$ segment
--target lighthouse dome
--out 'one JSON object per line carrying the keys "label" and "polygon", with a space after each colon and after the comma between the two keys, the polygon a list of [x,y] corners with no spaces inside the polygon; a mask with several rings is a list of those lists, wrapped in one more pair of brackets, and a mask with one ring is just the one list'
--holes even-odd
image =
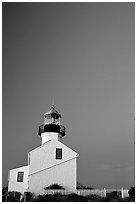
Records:
{"label": "lighthouse dome", "polygon": [[[44,114],[45,118],[52,118],[58,119],[60,117],[61,119],[61,116],[55,108],[54,106],[51,106],[51,109],[47,112]],[[52,117],[50,117],[50,116],[51,116]]]}
{"label": "lighthouse dome", "polygon": [[61,116],[55,108],[54,106],[51,106],[51,109],[47,112],[44,114],[44,122],[45,126],[47,124],[56,124],[60,125],[60,120]]}

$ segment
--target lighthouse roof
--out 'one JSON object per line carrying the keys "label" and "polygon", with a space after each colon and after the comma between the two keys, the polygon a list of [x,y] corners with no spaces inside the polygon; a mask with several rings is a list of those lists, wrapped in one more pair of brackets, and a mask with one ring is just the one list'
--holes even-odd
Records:
{"label": "lighthouse roof", "polygon": [[44,115],[49,115],[54,114],[59,116],[60,118],[61,116],[57,110],[56,110],[54,106],[51,106],[51,109],[43,115],[46,116]]}

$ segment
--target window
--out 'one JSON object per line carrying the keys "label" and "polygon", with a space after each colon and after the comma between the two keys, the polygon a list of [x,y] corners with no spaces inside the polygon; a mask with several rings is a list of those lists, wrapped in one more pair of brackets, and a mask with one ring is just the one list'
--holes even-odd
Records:
{"label": "window", "polygon": [[56,159],[62,159],[62,149],[60,148],[56,148]]}
{"label": "window", "polygon": [[17,178],[17,182],[23,182],[23,180],[24,172],[18,172]]}

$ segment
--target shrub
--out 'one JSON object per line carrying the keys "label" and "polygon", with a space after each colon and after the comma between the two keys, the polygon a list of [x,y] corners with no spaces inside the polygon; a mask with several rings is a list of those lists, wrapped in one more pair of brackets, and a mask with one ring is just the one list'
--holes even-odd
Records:
{"label": "shrub", "polygon": [[94,188],[87,186],[85,186],[81,184],[78,182],[77,183],[77,189],[85,189],[89,190],[87,189],[93,190]]}
{"label": "shrub", "polygon": [[83,189],[88,189],[86,190],[90,189],[88,190],[93,190],[94,188],[86,186],[87,187],[83,187]]}
{"label": "shrub", "polygon": [[5,202],[8,190],[8,187],[3,187],[2,190],[2,202]]}
{"label": "shrub", "polygon": [[83,196],[75,194],[76,193],[72,193],[72,194],[67,195],[67,197],[66,201],[71,202],[86,202],[87,200],[87,198]]}
{"label": "shrub", "polygon": [[57,200],[56,199],[56,195],[50,195],[52,194],[48,195],[49,194],[45,195],[40,195],[37,197],[30,200],[32,202],[56,202]]}
{"label": "shrub", "polygon": [[8,191],[8,187],[3,187],[2,190],[2,195],[5,195]]}
{"label": "shrub", "polygon": [[45,190],[48,189],[63,189],[61,190],[66,189],[64,187],[58,184],[53,184],[49,186],[44,188]]}
{"label": "shrub", "polygon": [[13,192],[8,192],[7,197],[7,201],[10,202],[16,202],[20,201],[21,192],[20,194],[20,192],[16,192],[12,191]]}
{"label": "shrub", "polygon": [[89,194],[91,195],[87,195],[86,197],[88,200],[89,201],[95,202],[96,201],[100,202],[102,199],[103,198],[99,196],[94,194]]}
{"label": "shrub", "polygon": [[76,194],[73,194],[63,195],[59,193],[57,193],[53,195],[50,194],[49,196],[49,194],[45,195],[40,195],[36,198],[31,200],[33,202],[86,202],[87,200],[87,198],[83,196],[80,196]]}
{"label": "shrub", "polygon": [[118,191],[114,191],[110,193],[107,193],[106,201],[107,200],[109,202],[116,202],[121,201],[121,199],[119,195],[118,196]]}
{"label": "shrub", "polygon": [[128,192],[130,200],[131,199],[134,203],[135,199],[135,187],[131,187]]}

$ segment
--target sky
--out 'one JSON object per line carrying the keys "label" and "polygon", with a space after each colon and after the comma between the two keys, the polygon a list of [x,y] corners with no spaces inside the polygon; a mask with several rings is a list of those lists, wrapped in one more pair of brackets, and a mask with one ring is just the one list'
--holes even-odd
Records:
{"label": "sky", "polygon": [[66,136],[61,141],[79,154],[77,165],[78,183],[95,188],[128,188],[134,185],[134,101],[135,97],[134,90],[135,78],[134,80],[135,70],[135,3],[131,2],[112,2],[66,3],[53,2],[37,3],[9,3],[4,2],[2,10],[2,116],[2,182],[3,186],[7,186],[8,176],[8,170],[22,166],[27,165],[27,153],[41,144],[41,139],[38,135],[38,126],[43,124],[43,114],[49,110],[54,97],[54,104],[56,108],[62,116],[61,122],[66,128]]}

